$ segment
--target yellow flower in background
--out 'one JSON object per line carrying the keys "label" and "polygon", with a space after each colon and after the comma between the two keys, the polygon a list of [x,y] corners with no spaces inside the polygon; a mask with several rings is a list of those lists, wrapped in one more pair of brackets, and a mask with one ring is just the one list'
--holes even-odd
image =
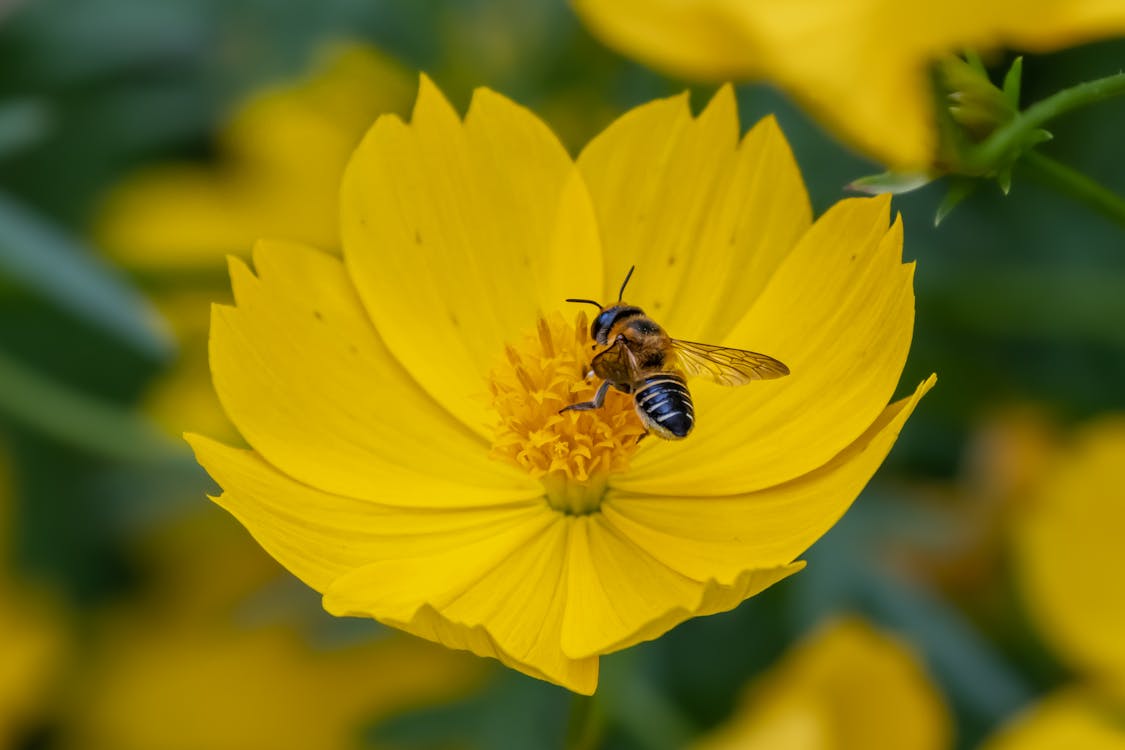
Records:
{"label": "yellow flower in background", "polygon": [[299,605],[287,599],[279,567],[239,530],[208,513],[149,535],[136,553],[148,574],[149,590],[101,616],[90,630],[62,716],[59,747],[66,749],[111,748],[118,750],[243,750],[247,748],[351,750],[370,747],[362,738],[365,728],[395,713],[461,697],[480,683],[484,671],[477,660],[401,634],[374,634],[374,640],[316,643],[308,623],[288,616]]}
{"label": "yellow flower in background", "polygon": [[980,750],[1125,750],[1125,726],[1118,710],[1102,704],[1093,694],[1077,689],[1067,689],[1049,696],[1022,713],[983,744]]}
{"label": "yellow flower in background", "polygon": [[[695,119],[684,96],[649,103],[620,117],[573,160],[536,116],[489,90],[478,90],[463,120],[425,77],[410,122],[381,116],[348,165],[342,189],[343,260],[303,245],[264,241],[255,246],[253,272],[241,260],[230,263],[236,305],[214,307],[210,363],[219,398],[251,451],[190,435],[198,460],[224,489],[219,499],[281,563],[317,591],[333,614],[365,616],[585,693],[595,691],[599,656],[651,639],[691,617],[724,611],[802,567],[796,558],[841,516],[882,461],[931,379],[889,407],[908,352],[913,328],[912,265],[901,262],[902,228],[885,198],[843,200],[812,224],[805,188],[785,140],[772,119],[761,121],[741,140],[733,92],[725,87]],[[628,293],[675,336],[767,352],[790,365],[790,377],[733,390],[694,381],[696,432],[680,443],[636,439],[641,431],[630,397],[613,391],[601,410],[559,413],[560,407],[590,398],[597,384],[583,380],[592,353],[586,316],[564,298],[615,299],[627,268],[638,267]]]}
{"label": "yellow flower in background", "polygon": [[945,750],[951,746],[951,716],[937,688],[933,685],[916,655],[904,644],[858,619],[844,619],[826,625],[793,648],[776,666],[752,684],[735,716],[725,725],[692,746],[692,750]]}
{"label": "yellow flower in background", "polygon": [[46,712],[51,691],[60,675],[66,643],[66,625],[62,610],[43,593],[21,584],[11,568],[12,561],[9,543],[11,532],[10,521],[12,498],[11,478],[5,456],[0,455],[0,748],[18,748]]}
{"label": "yellow flower in background", "polygon": [[1077,432],[1069,445],[1060,450],[1012,526],[1015,572],[1027,606],[1042,635],[1064,661],[1084,674],[1125,688],[1125,597],[1120,596],[1122,572],[1125,568],[1125,453],[1125,417],[1111,417],[1092,424]]}
{"label": "yellow flower in background", "polygon": [[120,750],[243,750],[254,747],[275,750],[358,750],[371,747],[362,737],[364,730],[393,714],[465,695],[472,683],[473,665],[450,660],[457,655],[400,633],[374,643],[330,650],[315,650],[289,627],[280,625],[199,629],[143,620],[98,633],[101,650],[89,676],[80,683],[84,696],[67,723],[61,747],[76,750],[99,747]]}
{"label": "yellow flower in background", "polygon": [[327,48],[306,79],[261,91],[239,106],[219,136],[217,164],[180,163],[151,167],[126,180],[110,193],[95,228],[95,238],[111,257],[131,269],[219,271],[227,254],[243,255],[261,237],[285,237],[329,249],[338,247],[338,186],[346,161],[372,120],[386,112],[406,112],[414,92],[413,82],[404,70],[373,48],[357,44],[339,44]]}
{"label": "yellow flower in background", "polygon": [[764,2],[745,0],[574,0],[575,8],[594,33],[610,46],[660,69],[691,78],[710,80],[759,79],[775,83],[847,144],[900,172],[926,171],[938,155],[939,137],[931,77],[934,64],[967,48],[982,52],[1008,47],[1034,52],[1045,52],[1125,33],[1125,4],[1115,0],[1065,0],[902,2],[891,0]]}
{"label": "yellow flower in background", "polygon": [[176,436],[187,429],[236,437],[214,397],[205,356],[209,320],[208,303],[226,290],[222,280],[227,254],[245,255],[259,237],[293,237],[327,249],[338,248],[338,187],[346,161],[369,125],[380,113],[408,111],[415,84],[400,67],[372,48],[355,44],[329,46],[306,78],[257,93],[239,107],[219,137],[217,162],[212,165],[184,163],[150,167],[125,180],[110,193],[95,224],[94,239],[107,255],[130,270],[159,277],[154,296],[157,307],[168,320],[180,346],[180,359],[146,394],[146,411]]}

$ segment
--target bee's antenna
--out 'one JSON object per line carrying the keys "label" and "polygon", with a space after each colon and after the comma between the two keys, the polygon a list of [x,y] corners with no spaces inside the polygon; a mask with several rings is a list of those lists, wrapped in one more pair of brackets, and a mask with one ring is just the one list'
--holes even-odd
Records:
{"label": "bee's antenna", "polygon": [[587,299],[568,298],[564,301],[576,303],[584,303],[593,305],[601,309],[602,305],[595,301]]}
{"label": "bee's antenna", "polygon": [[622,301],[623,294],[626,287],[635,269],[635,265],[631,266],[628,272],[622,285],[619,293],[618,302]]}

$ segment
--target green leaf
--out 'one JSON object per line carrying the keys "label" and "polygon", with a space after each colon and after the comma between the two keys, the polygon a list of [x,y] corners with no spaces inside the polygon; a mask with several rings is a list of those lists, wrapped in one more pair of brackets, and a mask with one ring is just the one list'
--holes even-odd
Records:
{"label": "green leaf", "polygon": [[0,193],[0,274],[76,317],[109,333],[130,348],[157,360],[167,360],[174,352],[175,346],[161,319],[143,297],[130,286],[109,266],[73,239],[9,198]]}
{"label": "green leaf", "polygon": [[977,181],[968,179],[951,178],[949,189],[939,205],[934,218],[934,227],[939,226],[955,207],[976,191]]}
{"label": "green leaf", "polygon": [[1008,195],[1011,189],[1012,171],[1012,166],[1008,165],[998,171],[995,179],[1004,195]]}
{"label": "green leaf", "polygon": [[19,99],[0,103],[0,160],[31,146],[41,140],[50,131],[51,121],[48,109],[42,102],[31,99]]}
{"label": "green leaf", "polygon": [[1002,88],[1005,96],[1016,111],[1019,111],[1019,105],[1022,77],[1023,57],[1021,56],[1015,59],[1006,74],[1004,79]]}
{"label": "green leaf", "polygon": [[102,457],[125,461],[162,461],[185,453],[184,449],[164,435],[153,425],[132,412],[91,398],[45,378],[0,351],[0,413],[25,426],[59,441]]}
{"label": "green leaf", "polygon": [[847,185],[845,189],[874,195],[883,193],[900,194],[912,191],[931,183],[936,178],[926,174],[885,172],[880,174],[872,175],[857,179]]}

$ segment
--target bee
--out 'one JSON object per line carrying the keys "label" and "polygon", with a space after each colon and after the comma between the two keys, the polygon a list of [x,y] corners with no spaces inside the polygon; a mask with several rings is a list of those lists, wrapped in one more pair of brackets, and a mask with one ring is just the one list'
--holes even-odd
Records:
{"label": "bee", "polygon": [[673,339],[639,307],[622,301],[625,289],[636,267],[630,268],[622,285],[617,302],[605,306],[593,300],[572,298],[565,301],[595,305],[600,310],[591,325],[591,335],[601,351],[592,358],[591,374],[603,379],[592,400],[564,407],[560,412],[593,410],[602,407],[610,386],[633,396],[637,414],[648,431],[664,439],[673,440],[685,438],[695,425],[694,408],[685,378],[701,376],[721,385],[738,386],[754,381],[778,378],[789,374],[788,366],[767,355],[744,350]]}

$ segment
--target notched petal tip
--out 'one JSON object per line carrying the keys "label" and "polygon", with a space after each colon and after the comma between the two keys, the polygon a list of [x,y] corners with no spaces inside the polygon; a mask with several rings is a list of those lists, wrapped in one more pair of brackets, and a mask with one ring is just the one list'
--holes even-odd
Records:
{"label": "notched petal tip", "polygon": [[495,659],[505,666],[537,679],[558,685],[572,692],[584,695],[594,695],[598,686],[599,662],[596,657],[568,659],[568,667],[561,672],[553,670],[549,673],[527,661],[516,658],[500,645],[487,625],[458,622],[445,616],[433,604],[422,602],[405,620],[381,617],[367,606],[361,605],[340,595],[334,583],[322,596],[322,605],[326,612],[337,617],[358,617],[374,619],[386,625],[438,643],[450,649],[469,652],[483,658]]}
{"label": "notched petal tip", "polygon": [[421,72],[417,97],[412,112],[411,121],[414,126],[427,121],[436,120],[444,120],[447,125],[450,121],[459,122],[460,118],[455,109],[440,89],[428,75]]}
{"label": "notched petal tip", "polygon": [[[591,612],[573,614],[564,626],[561,643],[563,654],[572,659],[583,659],[606,655],[658,638],[687,620],[733,610],[744,601],[807,567],[805,561],[798,560],[776,566],[748,568],[725,582],[713,577],[692,582],[690,600],[678,600],[665,589],[659,594],[668,604],[661,609],[651,611],[644,619],[631,622],[623,621],[619,612],[597,624],[592,624]],[[631,586],[660,586],[658,579],[631,582]],[[604,598],[599,605],[596,597],[585,601],[586,606],[605,606],[611,603]],[[589,581],[588,586],[602,586],[601,581]]]}
{"label": "notched petal tip", "polygon": [[737,143],[740,133],[740,124],[733,86],[728,83],[719,88],[704,107],[697,119],[704,129],[704,132],[713,128],[716,135],[720,134],[725,141],[732,144]]}

